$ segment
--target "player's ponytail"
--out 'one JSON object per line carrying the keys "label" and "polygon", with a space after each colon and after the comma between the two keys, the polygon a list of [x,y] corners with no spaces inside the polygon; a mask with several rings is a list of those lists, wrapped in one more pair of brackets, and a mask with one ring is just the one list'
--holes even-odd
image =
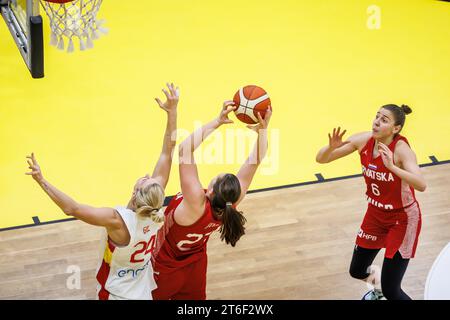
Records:
{"label": "player's ponytail", "polygon": [[398,105],[392,104],[388,104],[381,107],[392,112],[393,116],[394,116],[395,124],[396,126],[400,125],[401,127],[400,132],[402,128],[403,129],[405,123],[406,117],[408,114],[412,113],[412,109],[407,105],[404,105],[404,104],[399,107]]}
{"label": "player's ponytail", "polygon": [[141,216],[149,217],[156,223],[162,223],[164,220],[164,214],[161,209],[163,205],[165,196],[164,191],[160,185],[156,183],[147,186],[142,189],[137,190],[135,196],[136,209],[136,213]]}
{"label": "player's ponytail", "polygon": [[241,211],[236,210],[233,204],[238,201],[241,193],[240,183],[237,177],[232,174],[225,174],[223,177],[217,180],[213,187],[214,195],[211,201],[212,208],[222,222],[220,229],[220,237],[223,242],[224,239],[226,243],[234,247],[241,236],[245,234],[245,229],[244,224],[246,223],[246,219]]}

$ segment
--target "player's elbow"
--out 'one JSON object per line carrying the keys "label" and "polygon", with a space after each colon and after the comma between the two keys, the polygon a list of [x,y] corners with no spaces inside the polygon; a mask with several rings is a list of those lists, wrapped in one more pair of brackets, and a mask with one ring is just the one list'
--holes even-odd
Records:
{"label": "player's elbow", "polygon": [[63,212],[68,216],[75,216],[78,210],[78,208],[77,206],[69,205],[71,206],[66,206],[62,208]]}
{"label": "player's elbow", "polygon": [[320,164],[324,164],[329,162],[325,160],[327,159],[322,159],[324,158],[320,156],[320,155],[319,153],[316,157],[316,162]]}
{"label": "player's elbow", "polygon": [[427,186],[425,182],[422,183],[418,186],[417,186],[416,190],[420,192],[424,192],[426,190]]}

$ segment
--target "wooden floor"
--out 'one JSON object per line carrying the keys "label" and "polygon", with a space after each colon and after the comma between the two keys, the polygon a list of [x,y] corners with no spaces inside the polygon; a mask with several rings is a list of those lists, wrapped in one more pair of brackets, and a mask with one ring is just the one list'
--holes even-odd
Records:
{"label": "wooden floor", "polygon": [[[217,234],[209,241],[209,261],[207,295],[209,299],[359,299],[367,289],[364,284],[349,277],[348,270],[355,237],[365,211],[363,178],[359,177],[337,181],[252,194],[248,196],[241,206],[248,219],[247,233],[239,242],[236,248],[229,247],[219,241]],[[95,272],[98,261],[99,241],[102,230],[77,221],[0,232],[0,299],[93,299],[95,295]],[[404,290],[414,299],[423,299],[424,286],[429,269],[442,248],[450,241],[450,198],[448,192],[450,184],[450,164],[422,168],[428,183],[427,192],[417,195],[422,208],[423,226],[416,258],[411,261],[403,283]],[[68,290],[66,284],[69,274],[66,269],[72,265],[79,266],[82,272],[81,290]],[[383,256],[381,252],[374,263],[381,266]]]}

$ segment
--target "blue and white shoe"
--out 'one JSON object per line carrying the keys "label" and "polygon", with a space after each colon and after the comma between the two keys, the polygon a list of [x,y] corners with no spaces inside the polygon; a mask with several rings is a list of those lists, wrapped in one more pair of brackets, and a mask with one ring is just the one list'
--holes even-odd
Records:
{"label": "blue and white shoe", "polygon": [[372,290],[371,290],[364,295],[361,300],[386,300],[381,290],[379,289],[374,289]]}

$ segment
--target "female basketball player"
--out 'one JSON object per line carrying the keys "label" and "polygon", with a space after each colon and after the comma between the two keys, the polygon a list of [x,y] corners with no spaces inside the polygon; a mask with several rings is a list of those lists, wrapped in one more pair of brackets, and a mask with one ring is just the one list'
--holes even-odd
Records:
{"label": "female basketball player", "polygon": [[138,179],[134,187],[131,199],[126,207],[104,208],[96,208],[88,205],[80,204],[53,186],[44,179],[40,168],[34,155],[28,156],[29,168],[33,171],[26,174],[32,176],[53,201],[61,208],[66,215],[72,216],[89,224],[104,227],[108,233],[105,240],[104,255],[97,273],[98,287],[97,298],[102,300],[131,299],[152,299],[151,291],[156,287],[154,279],[152,266],[150,262],[151,252],[153,250],[157,231],[164,220],[164,216],[160,210],[165,200],[164,191],[169,177],[175,143],[171,138],[172,132],[176,131],[177,113],[177,106],[179,98],[178,90],[172,83],[167,90],[162,89],[168,100],[163,103],[156,97],[157,102],[162,109],[167,112],[167,122],[162,151],[151,178],[148,174]]}
{"label": "female basketball player", "polygon": [[181,192],[172,199],[165,211],[166,219],[164,225],[158,232],[157,244],[151,258],[154,263],[155,278],[158,286],[152,293],[155,300],[181,299],[198,300],[206,300],[207,242],[209,237],[215,230],[220,229],[220,238],[233,247],[245,232],[244,224],[246,220],[242,213],[235,208],[245,196],[256,171],[267,151],[267,128],[271,115],[271,108],[267,112],[264,119],[258,114],[259,123],[254,126],[247,126],[258,133],[258,138],[251,154],[236,175],[230,174],[220,174],[211,180],[206,191],[202,186],[199,179],[194,157],[194,150],[215,130],[224,124],[232,123],[227,115],[235,109],[233,101],[226,101],[219,117],[213,120],[192,134],[180,144],[180,162],[179,167],[181,188]]}
{"label": "female basketball player", "polygon": [[400,106],[389,104],[380,108],[373,122],[372,131],[359,133],[349,137],[344,143],[342,139],[346,131],[340,132],[340,128],[333,130],[333,134],[329,136],[329,145],[321,149],[317,155],[316,160],[320,163],[327,163],[348,155],[357,150],[359,151],[364,176],[367,187],[368,208],[360,230],[358,234],[350,268],[350,273],[352,277],[373,283],[380,283],[368,271],[375,257],[381,248],[386,248],[381,277],[381,289],[376,288],[365,295],[363,300],[377,300],[382,298],[407,300],[411,298],[401,288],[401,283],[410,259],[414,257],[421,227],[421,212],[413,189],[423,192],[427,186],[419,168],[415,154],[411,149],[407,139],[399,134],[405,123],[405,116],[413,111],[406,105]]}

